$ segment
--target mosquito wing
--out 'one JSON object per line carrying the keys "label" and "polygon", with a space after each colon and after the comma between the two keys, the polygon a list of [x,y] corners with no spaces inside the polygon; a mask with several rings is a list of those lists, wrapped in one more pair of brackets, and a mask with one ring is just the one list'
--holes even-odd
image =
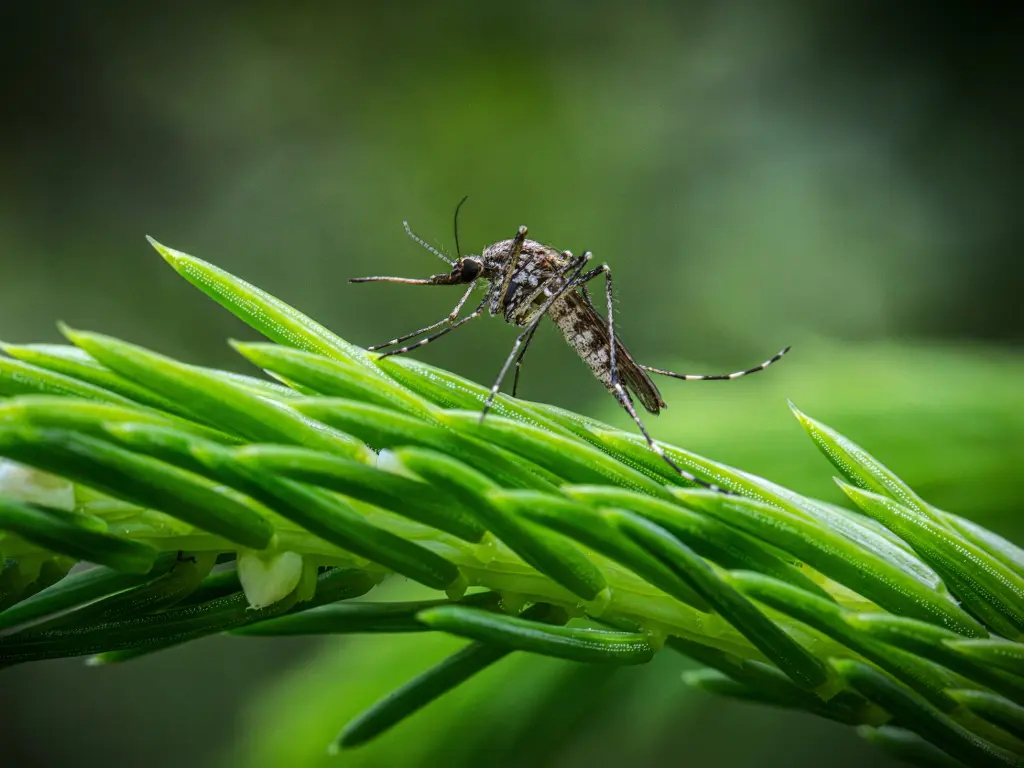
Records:
{"label": "mosquito wing", "polygon": [[625,385],[640,401],[646,410],[654,414],[658,414],[661,408],[666,406],[656,386],[646,372],[640,367],[621,343],[616,338],[616,362],[621,380]]}

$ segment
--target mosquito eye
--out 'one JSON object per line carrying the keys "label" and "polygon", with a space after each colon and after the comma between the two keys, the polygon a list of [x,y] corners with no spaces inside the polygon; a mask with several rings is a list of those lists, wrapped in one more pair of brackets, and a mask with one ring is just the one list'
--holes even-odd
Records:
{"label": "mosquito eye", "polygon": [[465,259],[462,263],[462,271],[461,275],[463,280],[468,282],[477,278],[482,270],[482,266],[480,262],[474,259]]}

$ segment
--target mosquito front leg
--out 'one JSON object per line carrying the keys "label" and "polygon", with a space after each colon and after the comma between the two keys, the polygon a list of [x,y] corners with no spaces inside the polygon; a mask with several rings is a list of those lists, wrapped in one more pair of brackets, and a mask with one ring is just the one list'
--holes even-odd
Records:
{"label": "mosquito front leg", "polygon": [[606,290],[609,346],[610,387],[619,403],[627,412],[640,430],[650,449],[660,457],[685,480],[717,492],[732,494],[732,492],[701,479],[681,467],[665,453],[661,446],[653,440],[635,409],[632,399],[623,387],[619,379],[616,357],[616,348],[613,312],[613,287],[610,267],[606,263],[581,277],[580,284],[585,283],[603,273],[605,277],[605,286]]}
{"label": "mosquito front leg", "polygon": [[484,404],[480,418],[481,423],[492,406],[501,384],[524,342],[527,338],[531,337],[537,326],[555,301],[577,284],[583,268],[593,256],[589,251],[583,254],[576,262],[568,267],[565,272],[572,272],[564,281],[562,285],[549,296],[543,305],[539,308],[526,328],[516,339],[512,349],[501,370]]}
{"label": "mosquito front leg", "polygon": [[752,368],[728,374],[699,375],[693,374],[682,374],[643,365],[638,366],[649,372],[689,381],[726,380],[732,380],[761,371],[781,359],[792,348],[787,346],[775,355],[759,365]]}
{"label": "mosquito front leg", "polygon": [[465,303],[472,292],[475,284],[471,283],[455,307],[447,317],[431,325],[414,332],[397,337],[383,344],[368,347],[367,349],[371,351],[375,351],[398,344],[402,342],[433,330],[446,324],[454,322]]}
{"label": "mosquito front leg", "polygon": [[380,355],[380,359],[394,355],[404,354],[419,348],[441,337],[481,315],[486,307],[487,301],[486,295],[481,302],[471,314],[464,318],[421,340],[412,345],[386,351]]}

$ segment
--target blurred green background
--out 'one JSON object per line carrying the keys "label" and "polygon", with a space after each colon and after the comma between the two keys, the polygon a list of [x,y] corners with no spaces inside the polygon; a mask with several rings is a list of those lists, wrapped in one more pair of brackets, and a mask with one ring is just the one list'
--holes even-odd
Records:
{"label": "blurred green background", "polygon": [[[223,341],[252,333],[174,275],[144,242],[144,233],[223,267],[280,296],[356,343],[375,344],[443,317],[459,297],[447,290],[344,282],[359,274],[429,275],[442,265],[403,235],[401,221],[450,252],[452,210],[464,194],[460,241],[471,253],[527,224],[535,238],[578,253],[588,249],[615,268],[618,327],[634,355],[648,364],[700,373],[746,368],[791,342],[793,354],[768,373],[733,383],[662,383],[669,411],[649,424],[655,435],[835,502],[830,470],[788,414],[786,397],[864,445],[933,502],[1024,541],[1024,313],[1023,300],[1024,107],[1017,84],[1023,59],[1012,11],[962,2],[547,2],[148,4],[121,2],[3,4],[0,55],[0,339],[56,342],[56,319],[127,338],[194,362],[246,370]],[[445,638],[373,638],[322,642],[215,638],[117,668],[87,669],[74,659],[4,672],[4,765],[328,765],[323,748],[349,716],[453,646]],[[635,765],[792,766],[884,764],[854,733],[810,718],[710,699],[681,686],[683,659],[665,655],[647,669],[608,672],[520,657],[497,667],[369,748],[336,759],[335,765]],[[552,328],[543,329],[526,360],[520,394],[627,425],[608,396]],[[421,353],[424,359],[490,384],[515,335],[503,322],[480,320]]]}

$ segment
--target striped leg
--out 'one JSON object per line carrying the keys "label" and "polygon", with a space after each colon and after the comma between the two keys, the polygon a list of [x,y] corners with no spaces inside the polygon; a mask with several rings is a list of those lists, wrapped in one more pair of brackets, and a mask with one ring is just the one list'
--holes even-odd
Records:
{"label": "striped leg", "polygon": [[649,372],[689,381],[724,380],[736,379],[765,369],[782,358],[792,348],[787,346],[775,355],[761,364],[749,369],[729,374],[697,375],[691,374],[681,374],[665,370],[643,365],[638,366]]}
{"label": "striped leg", "polygon": [[438,322],[414,332],[397,337],[383,344],[367,347],[368,350],[375,351],[398,344],[402,342],[429,332],[446,324],[455,322],[460,311],[475,287],[475,283],[470,283],[466,291],[455,307],[447,317]]}
{"label": "striped leg", "polygon": [[613,290],[611,270],[606,263],[583,276],[579,282],[584,283],[604,273],[605,279],[609,340],[610,385],[617,400],[630,416],[639,429],[651,450],[664,460],[667,464],[685,480],[713,491],[735,496],[733,492],[702,480],[680,466],[666,454],[660,445],[653,440],[635,409],[632,399],[620,382],[617,367],[613,312]]}
{"label": "striped leg", "polygon": [[395,355],[404,354],[419,348],[441,337],[481,315],[486,307],[487,301],[486,295],[474,312],[464,318],[421,340],[412,345],[386,351],[380,355],[379,359]]}
{"label": "striped leg", "polygon": [[523,347],[518,356],[515,363],[515,369],[513,386],[512,391],[512,397],[517,397],[518,384],[520,376],[520,372],[522,361],[528,349],[531,342],[537,326],[536,325],[524,342]]}
{"label": "striped leg", "polygon": [[503,306],[505,298],[511,284],[512,277],[517,269],[523,246],[525,242],[528,230],[526,226],[520,226],[513,240],[506,258],[504,277],[499,291],[496,306],[500,307]]}
{"label": "striped leg", "polygon": [[570,273],[561,286],[549,296],[545,303],[538,309],[534,317],[523,332],[516,338],[513,347],[500,372],[484,404],[480,418],[481,423],[492,406],[501,384],[524,342],[527,338],[531,337],[537,326],[555,301],[574,286],[578,285],[580,273],[584,267],[592,257],[591,252],[586,252],[561,274]]}

